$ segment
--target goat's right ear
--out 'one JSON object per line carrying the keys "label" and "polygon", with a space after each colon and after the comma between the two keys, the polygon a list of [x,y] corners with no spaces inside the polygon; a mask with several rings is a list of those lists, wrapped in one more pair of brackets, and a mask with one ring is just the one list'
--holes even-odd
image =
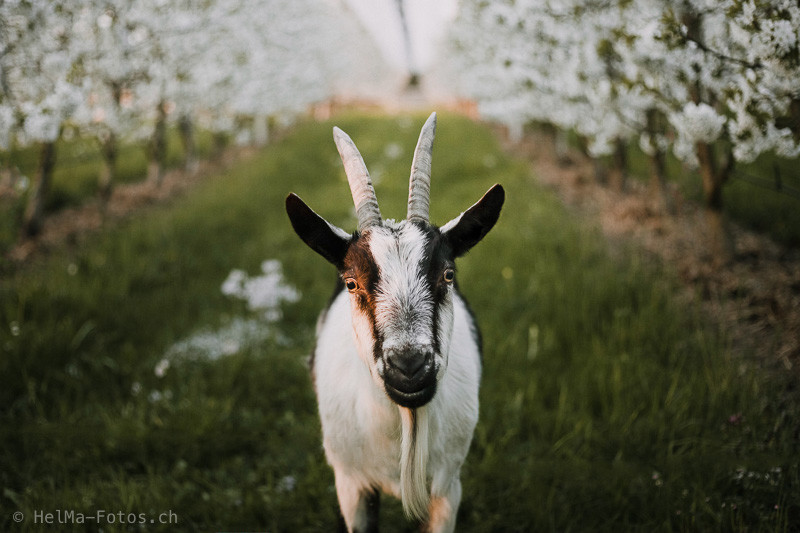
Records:
{"label": "goat's right ear", "polygon": [[327,260],[338,267],[342,265],[351,237],[347,232],[329,223],[307,206],[305,202],[293,193],[286,197],[286,210],[293,228],[299,237],[311,248]]}

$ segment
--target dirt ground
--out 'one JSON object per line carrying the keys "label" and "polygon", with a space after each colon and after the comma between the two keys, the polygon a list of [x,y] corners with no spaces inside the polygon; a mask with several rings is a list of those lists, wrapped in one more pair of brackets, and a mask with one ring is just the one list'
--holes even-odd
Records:
{"label": "dirt ground", "polygon": [[[551,137],[531,133],[519,142],[504,141],[506,148],[530,161],[537,179],[555,190],[568,206],[599,223],[607,237],[613,242],[633,243],[652,258],[673,265],[686,289],[685,296],[699,301],[704,311],[724,329],[734,349],[743,353],[756,353],[767,366],[780,366],[800,377],[800,251],[779,245],[768,237],[726,222],[732,253],[727,261],[720,262],[708,251],[714,246],[704,210],[695,203],[684,200],[675,188],[668,191],[673,213],[667,212],[642,182],[629,180],[622,192],[597,183],[593,163],[579,152],[557,153]],[[169,171],[160,186],[146,182],[116,187],[106,208],[97,200],[48,215],[40,235],[16,245],[4,258],[19,267],[57,247],[74,245],[109,224],[134,216],[150,206],[171,200],[239,159],[254,154],[253,149],[231,149],[216,163],[203,162],[194,172]]]}
{"label": "dirt ground", "polygon": [[529,134],[520,142],[506,144],[509,149],[531,161],[536,178],[544,184],[556,190],[566,205],[597,221],[610,241],[631,242],[648,256],[674,266],[685,289],[685,296],[700,302],[704,312],[723,328],[734,350],[758,355],[765,366],[782,368],[800,377],[800,251],[780,245],[767,236],[743,228],[729,221],[725,221],[729,254],[722,262],[709,251],[720,244],[714,233],[707,230],[709,223],[705,210],[694,202],[685,200],[675,188],[670,188],[666,195],[672,211],[665,208],[663,197],[657,198],[645,183],[628,179],[621,191],[597,183],[593,162],[577,151],[557,154],[552,138],[542,134]]}

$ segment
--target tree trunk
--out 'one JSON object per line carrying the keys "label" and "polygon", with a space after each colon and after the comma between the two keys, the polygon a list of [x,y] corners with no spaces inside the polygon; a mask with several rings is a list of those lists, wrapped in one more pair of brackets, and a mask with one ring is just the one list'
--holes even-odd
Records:
{"label": "tree trunk", "polygon": [[100,198],[104,207],[108,202],[111,197],[116,178],[116,164],[118,151],[117,148],[117,139],[114,132],[110,132],[107,139],[101,142],[101,152],[103,160],[103,166],[100,173],[98,182]]}
{"label": "tree trunk", "polygon": [[[729,153],[727,160],[720,169],[713,144],[706,142],[695,142],[695,153],[698,160],[703,189],[706,214],[709,248],[712,264],[720,266],[728,262],[733,256],[734,246],[722,211],[723,205],[722,190],[724,185],[733,169],[733,156]],[[686,10],[681,18],[686,27],[686,32],[689,39],[698,42],[703,42],[702,15],[686,2]],[[690,93],[692,100],[696,105],[703,102],[714,107],[716,99],[714,94],[704,89],[699,78],[690,87]]]}
{"label": "tree trunk", "polygon": [[625,190],[627,181],[627,172],[628,163],[626,143],[621,139],[615,139],[615,147],[613,155],[613,169],[610,175],[610,184],[615,191],[620,192]]}
{"label": "tree trunk", "polygon": [[573,162],[570,156],[570,149],[566,131],[559,128],[557,129],[553,128],[553,143],[556,157],[559,165],[564,166],[570,165]]}
{"label": "tree trunk", "polygon": [[606,186],[609,181],[609,174],[607,166],[604,162],[601,157],[592,157],[591,159],[593,168],[594,176],[596,183],[602,186]]}
{"label": "tree trunk", "polygon": [[183,167],[185,172],[192,174],[196,172],[198,165],[193,123],[191,117],[187,114],[182,114],[178,123],[178,127],[184,151]]}
{"label": "tree trunk", "polygon": [[697,142],[695,148],[700,168],[709,234],[710,253],[714,264],[719,265],[724,264],[732,258],[734,250],[733,242],[722,211],[723,205],[722,190],[733,169],[733,158],[730,153],[727,160],[721,167],[718,163],[713,145],[705,142]]}
{"label": "tree trunk", "polygon": [[[105,208],[112,195],[116,179],[116,166],[118,151],[118,140],[115,131],[109,128],[107,138],[99,137],[104,165],[98,178],[99,193],[103,209]],[[124,86],[121,82],[115,81],[110,81],[109,85],[113,98],[115,108],[115,112],[119,115],[121,112],[121,104],[124,91]]]}
{"label": "tree trunk", "polygon": [[667,182],[665,159],[665,153],[656,147],[653,147],[653,153],[649,156],[650,170],[650,188],[651,194],[658,209],[666,213],[671,214],[675,214],[675,207],[671,197],[670,198]]}
{"label": "tree trunk", "polygon": [[695,147],[700,169],[704,196],[704,204],[709,209],[718,211],[722,211],[722,177],[718,171],[713,146],[705,142],[698,142]]}
{"label": "tree trunk", "polygon": [[577,139],[577,143],[580,153],[591,161],[594,175],[595,182],[604,186],[608,183],[608,169],[602,158],[591,155],[589,148],[589,142],[588,138],[580,134]]}
{"label": "tree trunk", "polygon": [[49,192],[52,179],[52,175],[56,160],[56,141],[49,141],[41,144],[39,160],[39,166],[37,171],[33,188],[30,194],[24,215],[22,228],[21,229],[23,237],[31,237],[37,235],[41,230],[43,221],[44,209],[44,204]]}
{"label": "tree trunk", "polygon": [[218,131],[213,133],[213,150],[215,159],[220,159],[223,155],[228,142],[228,137],[224,132]]}
{"label": "tree trunk", "polygon": [[675,207],[668,192],[666,168],[666,157],[664,152],[658,144],[655,138],[662,130],[660,115],[656,109],[652,108],[646,112],[646,130],[649,136],[649,147],[651,152],[649,157],[650,169],[650,189],[652,198],[660,210],[670,214],[674,214]]}
{"label": "tree trunk", "polygon": [[153,135],[149,144],[149,151],[150,159],[148,165],[148,175],[147,180],[159,186],[162,184],[166,157],[166,102],[162,100],[158,102],[157,111],[157,117]]}

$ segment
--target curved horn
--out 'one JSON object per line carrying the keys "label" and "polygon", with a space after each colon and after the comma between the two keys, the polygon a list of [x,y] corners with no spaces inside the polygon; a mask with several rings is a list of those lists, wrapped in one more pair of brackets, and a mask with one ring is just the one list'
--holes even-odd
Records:
{"label": "curved horn", "polygon": [[333,133],[335,142],[344,166],[346,175],[349,183],[356,210],[359,231],[381,224],[382,220],[375,192],[368,171],[361,155],[350,137],[338,127],[333,127]]}
{"label": "curved horn", "polygon": [[407,218],[410,221],[417,220],[425,223],[429,222],[430,189],[432,148],[436,127],[436,113],[434,112],[429,117],[422,128],[413,159],[410,179]]}

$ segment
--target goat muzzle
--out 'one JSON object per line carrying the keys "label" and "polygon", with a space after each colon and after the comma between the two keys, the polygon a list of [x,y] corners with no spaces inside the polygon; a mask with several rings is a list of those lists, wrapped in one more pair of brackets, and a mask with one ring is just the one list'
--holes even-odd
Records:
{"label": "goat muzzle", "polygon": [[390,399],[401,406],[409,408],[421,407],[430,401],[435,394],[437,381],[434,360],[434,353],[430,351],[422,351],[411,349],[391,350],[384,353],[385,368],[383,378],[386,392]]}

